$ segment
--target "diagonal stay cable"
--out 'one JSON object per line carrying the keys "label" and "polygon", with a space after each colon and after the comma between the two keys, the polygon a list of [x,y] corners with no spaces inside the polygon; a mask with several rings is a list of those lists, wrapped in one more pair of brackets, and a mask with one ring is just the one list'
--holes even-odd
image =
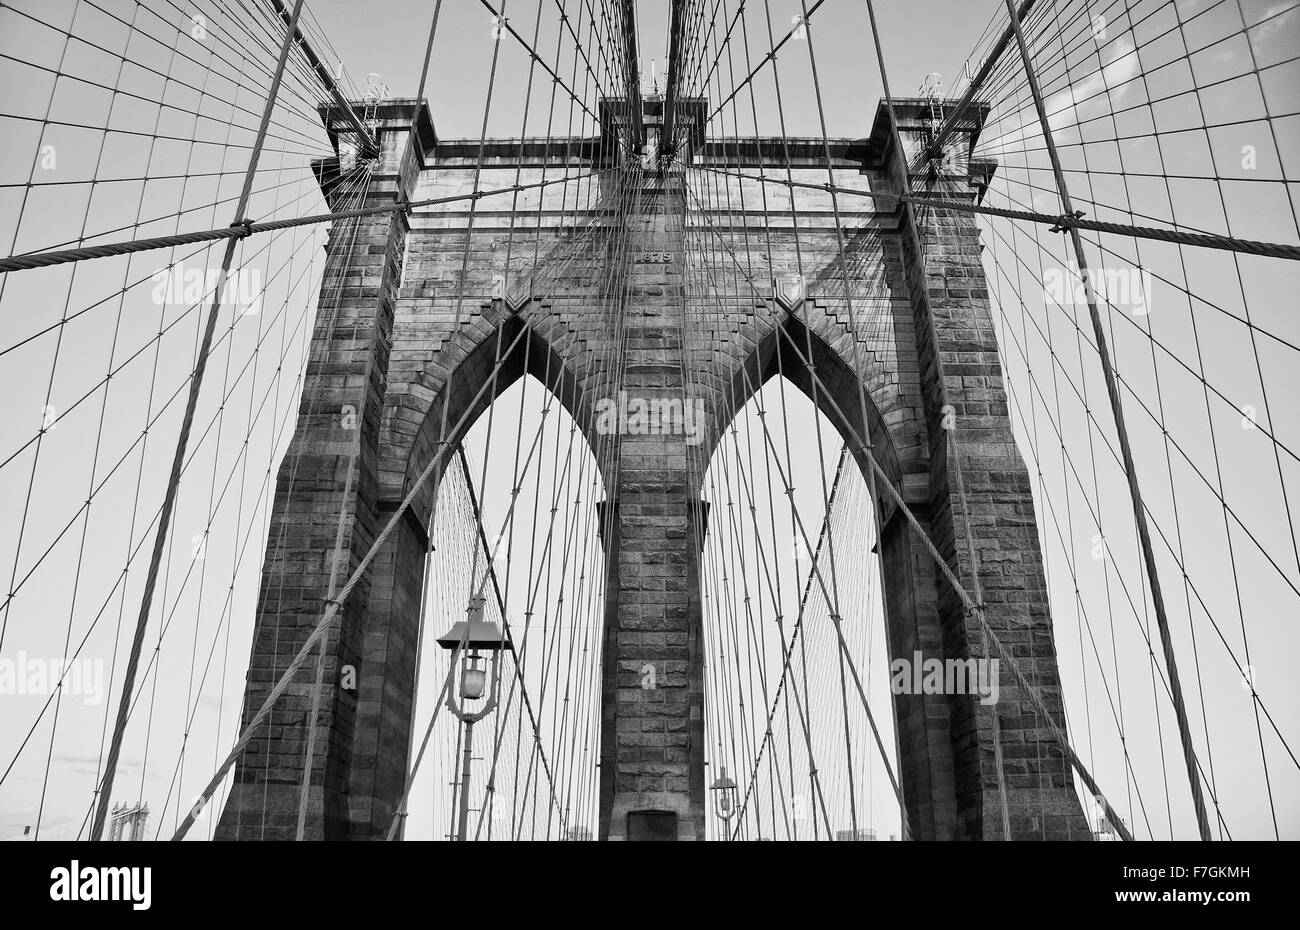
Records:
{"label": "diagonal stay cable", "polygon": [[19,255],[0,260],[0,273],[44,267],[88,259],[113,256],[208,241],[245,238],[256,233],[341,220],[464,201],[475,201],[486,197],[540,188],[602,175],[617,168],[613,167],[531,183],[490,190],[477,190],[466,194],[314,215],[283,220],[260,222],[240,222],[224,228],[66,250]]}
{"label": "diagonal stay cable", "polygon": [[[999,208],[920,195],[901,195],[842,187],[825,183],[797,182],[700,165],[699,169],[742,179],[795,188],[808,189],[868,198],[893,204],[908,203],[926,207],[1025,221],[1051,226],[1053,231],[1092,231],[1167,242],[1300,261],[1300,246],[1177,230],[1084,219],[1080,214],[1053,215],[1030,211]],[[0,270],[4,270],[4,263],[0,261]]]}
{"label": "diagonal stay cable", "polygon": [[[101,786],[100,800],[90,835],[97,839],[102,838],[127,718],[131,707],[134,684],[160,566],[186,454],[186,449],[222,301],[222,296],[238,242],[238,238],[229,238],[226,248],[195,369],[158,526],[125,675],[119,709]],[[261,123],[249,163],[236,213],[236,223],[241,222],[248,205],[257,166],[276,102],[291,47],[292,35],[305,1],[297,0],[280,53],[275,76],[268,91]]]}

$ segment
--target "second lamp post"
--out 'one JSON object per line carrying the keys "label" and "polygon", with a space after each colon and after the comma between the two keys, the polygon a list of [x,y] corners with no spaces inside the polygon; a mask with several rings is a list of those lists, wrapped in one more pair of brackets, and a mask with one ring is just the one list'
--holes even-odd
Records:
{"label": "second lamp post", "polygon": [[[459,803],[457,840],[464,842],[467,837],[473,725],[492,711],[497,704],[500,683],[499,660],[501,650],[513,650],[511,642],[495,624],[483,618],[484,597],[478,596],[471,599],[467,620],[457,622],[447,634],[437,640],[438,645],[450,651],[453,669],[459,657],[462,663],[458,703],[454,689],[447,690],[446,706],[465,726],[463,758]],[[487,700],[477,711],[469,712],[463,702],[481,700],[487,693]],[[490,653],[490,667],[484,668],[485,656],[481,652]]]}

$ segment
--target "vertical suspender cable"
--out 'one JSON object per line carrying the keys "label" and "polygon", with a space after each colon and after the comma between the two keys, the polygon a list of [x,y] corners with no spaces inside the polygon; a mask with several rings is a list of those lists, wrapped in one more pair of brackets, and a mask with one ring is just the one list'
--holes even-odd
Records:
{"label": "vertical suspender cable", "polygon": [[[135,679],[163,552],[167,538],[192,424],[222,301],[222,296],[239,239],[231,238],[227,243],[190,386],[185,413],[177,443],[171,472],[161,511],[125,677],[97,808],[90,835],[101,840],[111,798],[111,793],[122,741],[132,702]],[[235,226],[247,221],[245,215],[258,165],[305,0],[296,0],[286,31],[245,176],[235,215]]]}
{"label": "vertical suspender cable", "polygon": [[[1121,398],[1112,366],[1107,339],[1087,267],[1081,236],[1076,228],[1068,227],[1068,232],[1082,280],[1122,455],[1137,529],[1168,672],[1171,697],[1176,715],[1200,836],[1204,842],[1212,839],[1190,730],[1144,505],[1142,499],[1126,426]],[[1020,53],[1050,159],[1064,214],[1073,216],[1073,208],[1029,50],[1012,0],[1006,0]]]}

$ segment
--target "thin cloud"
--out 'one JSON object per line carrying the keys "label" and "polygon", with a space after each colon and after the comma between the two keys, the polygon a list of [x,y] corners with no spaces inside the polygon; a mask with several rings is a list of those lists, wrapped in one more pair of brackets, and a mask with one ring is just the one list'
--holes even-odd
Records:
{"label": "thin cloud", "polygon": [[[1132,38],[1126,35],[1115,40],[1110,58],[1098,70],[1047,98],[1045,104],[1049,124],[1054,132],[1075,127],[1110,110],[1130,92],[1133,79],[1139,74],[1140,64]],[[989,142],[985,150],[1031,149],[1041,147],[1043,134],[1034,109],[1027,105],[1007,120],[1012,125],[1004,132]]]}

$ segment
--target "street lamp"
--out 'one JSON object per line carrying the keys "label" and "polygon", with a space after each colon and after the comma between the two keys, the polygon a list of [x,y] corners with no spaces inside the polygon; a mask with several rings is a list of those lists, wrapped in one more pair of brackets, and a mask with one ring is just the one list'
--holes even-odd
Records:
{"label": "street lamp", "polygon": [[[498,671],[501,650],[513,650],[512,642],[495,624],[483,618],[484,597],[477,596],[471,599],[466,620],[458,621],[447,634],[437,640],[438,645],[452,652],[451,662],[454,669],[459,654],[462,664],[459,690],[460,704],[451,689],[447,690],[446,707],[465,725],[465,730],[457,840],[466,841],[468,818],[468,800],[472,754],[472,739],[473,725],[492,711],[498,702],[500,679]],[[481,708],[472,712],[465,708],[464,702],[482,700],[486,693],[487,699]],[[491,653],[490,668],[484,668],[485,657],[480,652]]]}
{"label": "street lamp", "polygon": [[724,831],[729,841],[731,837],[729,821],[736,812],[736,802],[737,786],[733,779],[727,776],[726,769],[722,766],[720,775],[713,783],[710,790],[714,792],[715,812],[724,824]]}

